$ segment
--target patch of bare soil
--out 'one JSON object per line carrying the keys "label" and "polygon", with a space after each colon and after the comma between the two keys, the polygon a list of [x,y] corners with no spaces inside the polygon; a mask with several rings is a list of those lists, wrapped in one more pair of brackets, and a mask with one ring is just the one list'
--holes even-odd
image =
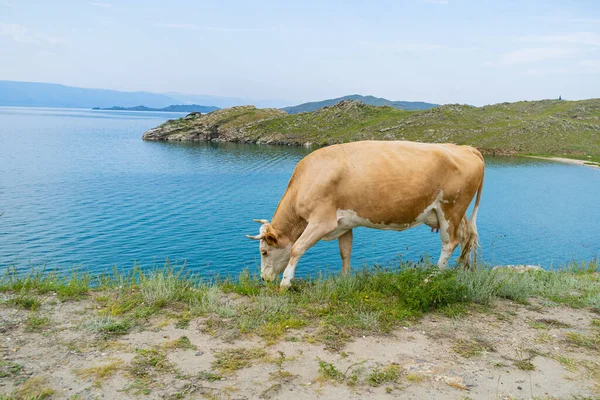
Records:
{"label": "patch of bare soil", "polygon": [[470,310],[467,314],[455,319],[436,314],[430,314],[386,336],[357,337],[338,352],[327,351],[322,344],[311,343],[312,328],[288,331],[282,340],[268,347],[262,339],[252,336],[226,342],[207,333],[203,319],[194,319],[185,327],[165,315],[150,320],[146,326],[121,336],[100,336],[93,326],[97,317],[92,301],[61,302],[50,300],[44,303],[36,315],[50,318],[43,323],[32,323],[29,312],[4,304],[0,305],[0,394],[24,397],[32,393],[43,393],[50,398],[92,399],[97,398],[117,399],[138,398],[161,399],[199,398],[226,399],[296,399],[300,398],[345,399],[371,398],[444,399],[566,398],[599,396],[600,360],[598,316],[588,310],[559,307],[545,307],[540,304],[521,305],[507,301],[497,301],[492,308]]}

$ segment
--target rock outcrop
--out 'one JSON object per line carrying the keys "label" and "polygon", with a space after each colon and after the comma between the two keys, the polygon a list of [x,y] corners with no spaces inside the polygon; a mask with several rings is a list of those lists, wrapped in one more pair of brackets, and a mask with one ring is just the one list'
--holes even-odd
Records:
{"label": "rock outcrop", "polygon": [[148,130],[143,134],[142,139],[147,140],[191,141],[219,141],[242,142],[256,142],[254,136],[248,134],[248,128],[263,121],[280,116],[288,115],[283,111],[276,109],[258,109],[253,106],[238,106],[230,108],[214,111],[207,114],[192,113],[182,118],[170,120],[155,128]]}

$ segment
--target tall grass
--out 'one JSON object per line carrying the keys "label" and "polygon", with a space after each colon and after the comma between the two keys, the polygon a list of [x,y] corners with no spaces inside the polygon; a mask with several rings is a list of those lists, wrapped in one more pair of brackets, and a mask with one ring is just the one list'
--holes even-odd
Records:
{"label": "tall grass", "polygon": [[43,293],[54,292],[63,300],[78,299],[89,295],[97,304],[102,317],[96,321],[95,330],[112,334],[129,329],[133,321],[143,320],[165,308],[187,320],[195,316],[207,316],[212,332],[226,331],[241,334],[252,332],[271,340],[287,335],[294,335],[294,329],[310,324],[319,326],[313,338],[332,345],[353,335],[365,332],[387,332],[404,319],[417,317],[431,311],[456,312],[473,303],[486,305],[497,299],[502,298],[524,303],[533,297],[545,299],[548,304],[563,304],[573,307],[590,307],[600,312],[600,278],[597,259],[584,263],[572,263],[557,271],[530,271],[520,273],[511,269],[493,269],[481,266],[472,270],[455,269],[442,272],[428,263],[417,264],[407,263],[388,268],[374,267],[358,270],[346,275],[321,275],[300,281],[285,293],[280,293],[276,284],[263,284],[257,274],[243,271],[238,279],[217,279],[206,281],[170,265],[145,271],[137,267],[128,272],[114,270],[96,277],[78,272],[62,275],[57,272],[33,269],[19,274],[14,266],[9,268],[0,277],[0,291],[11,294],[15,298],[32,298]]}

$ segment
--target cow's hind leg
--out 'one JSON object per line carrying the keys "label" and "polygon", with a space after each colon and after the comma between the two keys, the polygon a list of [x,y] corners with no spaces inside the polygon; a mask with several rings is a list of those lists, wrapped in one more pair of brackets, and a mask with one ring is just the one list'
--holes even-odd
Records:
{"label": "cow's hind leg", "polygon": [[350,261],[352,249],[352,243],[353,237],[352,230],[350,229],[338,238],[340,253],[342,260],[342,272],[347,274],[350,270]]}
{"label": "cow's hind leg", "polygon": [[331,218],[321,219],[316,217],[314,221],[310,221],[302,234],[292,247],[290,259],[284,273],[280,286],[283,290],[291,285],[291,281],[294,277],[295,273],[295,269],[299,260],[303,254],[325,236],[337,228],[337,221],[334,213]]}
{"label": "cow's hind leg", "polygon": [[443,218],[439,218],[440,232],[440,236],[442,243],[442,248],[440,257],[438,261],[438,265],[439,269],[443,271],[446,267],[451,256],[453,252],[459,243],[459,231],[460,221],[457,223],[453,221],[448,221]]}

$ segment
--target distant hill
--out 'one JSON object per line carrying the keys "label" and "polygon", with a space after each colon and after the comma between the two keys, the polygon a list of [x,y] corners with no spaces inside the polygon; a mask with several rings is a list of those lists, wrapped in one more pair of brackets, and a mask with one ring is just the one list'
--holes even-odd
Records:
{"label": "distant hill", "polygon": [[221,108],[225,108],[246,105],[253,105],[258,108],[280,108],[290,104],[290,102],[276,99],[259,99],[245,98],[229,97],[209,95],[198,95],[175,92],[167,92],[165,94],[178,100],[179,103],[194,104],[209,104]]}
{"label": "distant hill", "polygon": [[101,110],[124,111],[143,111],[166,112],[188,112],[186,113],[194,112],[207,113],[221,109],[219,107],[209,106],[205,106],[194,104],[188,105],[171,105],[167,107],[161,108],[153,108],[144,106],[124,107],[115,106],[106,108],[96,107],[92,108],[95,110]]}
{"label": "distant hill", "polygon": [[0,106],[49,107],[88,108],[98,107],[103,108],[116,107],[133,107],[141,104],[150,108],[163,108],[175,104],[203,104],[218,107],[229,107],[239,105],[253,104],[257,106],[263,106],[271,104],[279,107],[287,103],[267,100],[255,100],[207,95],[200,95],[184,94],[175,92],[165,93],[139,92],[130,92],[102,89],[82,88],[50,83],[28,82],[0,80]]}
{"label": "distant hill", "polygon": [[391,101],[384,98],[380,98],[372,96],[364,96],[356,94],[338,98],[325,100],[317,102],[309,102],[294,106],[282,108],[285,111],[290,114],[297,114],[303,112],[310,112],[315,111],[326,106],[332,106],[344,100],[356,100],[368,105],[377,106],[387,106],[402,110],[426,110],[438,106],[437,104],[422,102],[396,101]]}
{"label": "distant hill", "polygon": [[413,111],[400,110],[390,107],[378,107],[351,100],[343,101],[333,106],[322,108],[314,112],[291,115],[276,109],[259,109],[249,106],[224,109],[205,115],[191,115],[184,118],[169,121],[144,133],[143,140],[174,140],[219,141],[295,145],[314,145],[321,146],[360,140],[406,140],[426,142],[446,142],[472,145],[487,153],[504,154],[546,154],[578,156],[600,161],[600,98],[578,101],[550,100],[503,103],[481,107],[454,104],[444,105],[427,110]]}
{"label": "distant hill", "polygon": [[166,107],[180,102],[168,95],[146,92],[126,92],[103,89],[93,89],[72,87],[58,84],[29,82],[5,81],[0,81],[0,106],[22,106],[45,107],[62,107],[85,108],[118,106],[125,107],[130,107],[143,104],[149,107]]}

